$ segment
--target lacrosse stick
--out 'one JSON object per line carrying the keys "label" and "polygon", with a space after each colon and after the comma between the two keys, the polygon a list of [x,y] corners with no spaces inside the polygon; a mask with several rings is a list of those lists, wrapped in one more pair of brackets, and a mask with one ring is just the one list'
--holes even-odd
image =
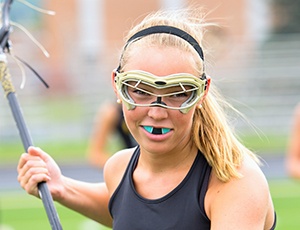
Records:
{"label": "lacrosse stick", "polygon": [[[28,147],[33,146],[33,142],[27,127],[19,104],[16,96],[14,87],[12,83],[10,74],[7,65],[7,60],[5,52],[6,51],[10,52],[11,46],[9,39],[11,24],[9,18],[9,13],[11,5],[14,0],[5,0],[2,7],[1,27],[0,32],[0,80],[4,89],[4,93],[9,102],[10,107],[15,121],[20,134],[25,151],[27,152]],[[38,184],[39,194],[43,202],[52,230],[63,230],[51,195],[46,182],[42,182]]]}

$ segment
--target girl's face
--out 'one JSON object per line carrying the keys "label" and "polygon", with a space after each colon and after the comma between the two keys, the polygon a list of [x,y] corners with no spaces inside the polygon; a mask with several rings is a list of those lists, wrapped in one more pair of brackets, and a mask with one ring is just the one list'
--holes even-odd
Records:
{"label": "girl's face", "polygon": [[[132,110],[128,110],[123,104],[124,117],[128,127],[134,137],[141,147],[142,151],[145,151],[156,154],[170,153],[174,151],[181,151],[188,144],[191,139],[191,130],[192,122],[195,106],[185,114],[184,114],[178,110],[167,109],[160,107],[136,107]],[[139,70],[145,71],[153,74],[157,76],[165,76],[180,73],[187,73],[195,75],[195,73],[190,62],[191,58],[190,53],[182,51],[176,48],[168,47],[140,47],[129,59],[124,71]],[[156,93],[160,94],[165,89],[160,89],[160,91]],[[157,89],[153,89],[154,94]]]}

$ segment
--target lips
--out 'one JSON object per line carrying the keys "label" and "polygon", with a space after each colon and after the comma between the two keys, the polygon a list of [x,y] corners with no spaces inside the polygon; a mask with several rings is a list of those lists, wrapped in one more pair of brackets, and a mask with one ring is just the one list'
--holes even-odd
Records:
{"label": "lips", "polygon": [[157,135],[165,134],[171,131],[171,129],[165,128],[157,128],[149,126],[143,126],[143,127],[147,132],[152,134]]}

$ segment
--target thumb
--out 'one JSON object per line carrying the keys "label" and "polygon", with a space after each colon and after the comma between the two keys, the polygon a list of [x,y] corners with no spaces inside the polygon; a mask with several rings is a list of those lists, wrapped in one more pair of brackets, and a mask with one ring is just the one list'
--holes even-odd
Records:
{"label": "thumb", "polygon": [[51,158],[48,154],[38,147],[30,146],[28,149],[28,154],[32,156],[36,156],[41,158],[42,160],[46,162],[50,160]]}

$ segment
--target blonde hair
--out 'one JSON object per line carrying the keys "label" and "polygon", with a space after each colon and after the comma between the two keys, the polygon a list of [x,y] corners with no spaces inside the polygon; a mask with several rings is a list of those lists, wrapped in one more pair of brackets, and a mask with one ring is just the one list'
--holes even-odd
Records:
{"label": "blonde hair", "polygon": [[[202,104],[202,109],[197,108],[193,117],[192,136],[192,140],[205,157],[208,162],[212,167],[217,176],[221,181],[226,182],[233,178],[241,178],[242,176],[236,168],[243,162],[245,152],[249,154],[258,162],[259,161],[254,154],[238,141],[227,119],[222,105],[229,105],[224,100],[223,102],[212,84],[207,96]],[[204,22],[204,13],[199,9],[188,9],[168,12],[164,11],[160,11],[149,15],[138,25],[131,29],[128,35],[128,38],[139,31],[152,26],[161,25],[167,25],[176,27],[188,33],[196,39],[201,47],[202,46],[203,36],[207,26],[212,24]],[[123,51],[120,62],[120,71],[124,70],[128,61],[137,49],[137,47],[154,46],[171,47],[175,47],[192,54],[191,63],[198,76],[202,76],[204,69],[204,64],[199,55],[191,45],[183,39],[167,34],[153,34],[146,36],[139,40],[129,43]]]}

